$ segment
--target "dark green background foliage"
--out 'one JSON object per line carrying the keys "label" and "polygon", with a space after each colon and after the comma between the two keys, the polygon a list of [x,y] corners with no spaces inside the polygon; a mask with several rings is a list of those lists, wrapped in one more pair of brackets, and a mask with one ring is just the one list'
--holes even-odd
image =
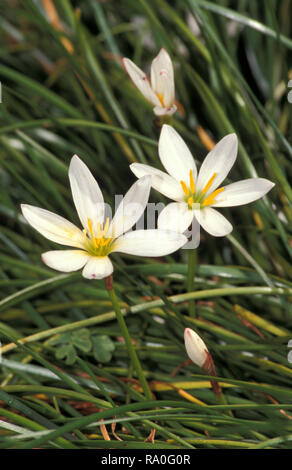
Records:
{"label": "dark green background foliage", "polygon": [[[0,374],[0,448],[95,448],[127,446],[131,448],[291,448],[292,426],[291,365],[288,361],[288,342],[291,337],[292,312],[291,223],[291,108],[288,99],[292,44],[291,35],[292,4],[289,0],[219,1],[113,0],[53,1],[57,14],[54,21],[45,11],[53,2],[25,0],[0,1],[0,79],[3,87],[0,114],[0,338],[2,345],[27,337],[26,342],[4,349]],[[216,239],[202,232],[195,281],[196,319],[189,318],[186,297],[187,249],[162,259],[147,259],[114,255],[116,290],[145,374],[154,394],[152,401],[145,400],[137,384],[103,281],[85,281],[79,273],[63,275],[48,269],[41,261],[40,254],[54,246],[25,223],[20,213],[21,202],[46,208],[78,223],[70,192],[67,170],[72,154],[77,153],[93,172],[108,202],[114,203],[114,194],[124,194],[135,180],[128,163],[136,161],[159,167],[157,152],[158,133],[151,107],[133,85],[121,65],[121,57],[129,57],[145,71],[162,46],[167,49],[174,62],[177,99],[180,111],[175,114],[173,124],[188,144],[199,165],[207,151],[198,134],[198,125],[216,142],[227,133],[236,132],[240,142],[238,159],[229,176],[229,182],[259,175],[277,183],[267,197],[251,205],[222,210],[235,227],[230,237]],[[173,377],[171,373],[187,360],[183,342],[183,331],[186,326],[193,328],[203,337],[213,357],[227,405],[218,402],[201,370],[193,364],[184,364]],[[155,443],[144,442],[152,427],[156,429]],[[105,440],[100,428],[103,419],[112,441]],[[112,422],[117,422],[116,431],[122,443],[111,432]],[[152,190],[151,201],[160,201],[160,195]],[[189,396],[181,395],[178,389],[183,389]]]}

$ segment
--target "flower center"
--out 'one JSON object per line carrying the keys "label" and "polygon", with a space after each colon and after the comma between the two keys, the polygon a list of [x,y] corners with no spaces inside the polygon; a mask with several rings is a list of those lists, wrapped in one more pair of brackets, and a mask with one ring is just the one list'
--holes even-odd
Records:
{"label": "flower center", "polygon": [[88,252],[94,256],[102,256],[100,257],[106,256],[110,253],[111,249],[111,245],[114,239],[106,236],[109,227],[110,221],[108,217],[104,225],[98,223],[97,228],[97,234],[94,233],[91,219],[88,218],[88,222],[89,234],[85,229],[84,231],[86,238],[85,247]]}
{"label": "flower center", "polygon": [[183,190],[185,194],[185,200],[188,205],[189,209],[192,209],[193,203],[200,204],[200,209],[210,205],[214,204],[214,200],[216,196],[224,190],[224,187],[218,189],[214,191],[207,197],[205,195],[211,186],[216,176],[216,172],[212,175],[203,189],[204,190],[196,191],[194,179],[193,175],[193,171],[191,168],[190,172],[189,185],[187,185],[184,181],[180,181]]}
{"label": "flower center", "polygon": [[165,107],[164,99],[163,98],[163,94],[159,93],[157,93],[157,96],[163,108],[164,107]]}

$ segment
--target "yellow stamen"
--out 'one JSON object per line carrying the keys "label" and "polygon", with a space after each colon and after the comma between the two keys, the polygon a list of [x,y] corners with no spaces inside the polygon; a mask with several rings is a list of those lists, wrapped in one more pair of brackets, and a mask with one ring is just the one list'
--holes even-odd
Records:
{"label": "yellow stamen", "polygon": [[[108,230],[110,224],[110,220],[108,217],[105,223],[104,228],[103,227],[100,223],[97,223],[97,234],[94,234],[91,219],[87,218],[88,224],[89,232],[91,236],[91,242],[95,250],[100,250],[109,245],[112,240],[112,238],[105,238],[105,236]],[[87,236],[87,232],[84,228],[84,232]]]}
{"label": "yellow stamen", "polygon": [[184,181],[180,181],[180,183],[184,192],[186,196],[189,196],[189,190],[186,185]]}
{"label": "yellow stamen", "polygon": [[94,237],[93,229],[91,219],[88,218],[88,227],[91,235],[94,239]]}
{"label": "yellow stamen", "polygon": [[193,207],[192,206],[194,202],[194,200],[192,196],[188,198],[187,202],[189,206],[189,207]]}
{"label": "yellow stamen", "polygon": [[103,246],[104,246],[108,245],[111,240],[111,238],[107,238],[109,239],[103,239]]}
{"label": "yellow stamen", "polygon": [[204,195],[206,193],[212,184],[216,176],[216,173],[214,173],[211,178],[210,178],[208,182],[202,191]]}
{"label": "yellow stamen", "polygon": [[224,190],[224,187],[218,189],[212,193],[203,201],[202,206],[206,207],[204,206],[210,205],[214,203],[214,198],[220,193]]}
{"label": "yellow stamen", "polygon": [[157,96],[162,106],[165,107],[164,99],[163,98],[163,94],[157,93]]}
{"label": "yellow stamen", "polygon": [[195,185],[193,175],[193,171],[191,168],[190,173],[190,189],[192,194],[196,193],[195,192]]}
{"label": "yellow stamen", "polygon": [[106,220],[106,221],[103,231],[101,235],[101,237],[104,237],[108,230],[110,221],[109,218],[109,216]]}

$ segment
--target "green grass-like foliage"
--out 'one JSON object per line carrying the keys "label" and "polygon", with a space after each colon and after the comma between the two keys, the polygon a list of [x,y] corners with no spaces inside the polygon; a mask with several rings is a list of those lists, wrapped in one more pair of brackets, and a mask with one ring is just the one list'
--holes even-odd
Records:
{"label": "green grass-like foliage", "polygon": [[[285,0],[249,1],[160,0],[58,1],[0,1],[0,21],[2,102],[0,108],[0,337],[2,347],[14,341],[17,345],[4,348],[0,373],[0,448],[206,448],[291,448],[292,428],[292,372],[288,354],[292,323],[291,210],[291,109],[288,82],[291,77],[291,2]],[[267,198],[247,206],[222,210],[235,227],[230,237],[216,239],[202,232],[193,294],[186,294],[187,249],[162,259],[144,259],[114,254],[116,291],[147,380],[153,392],[153,400],[145,400],[137,381],[103,282],[83,280],[80,273],[61,275],[44,266],[39,255],[54,246],[26,224],[20,213],[21,202],[46,208],[78,223],[69,188],[67,170],[72,154],[77,153],[92,171],[109,203],[113,203],[114,194],[124,194],[135,180],[128,164],[135,161],[159,167],[157,148],[158,133],[151,108],[131,82],[121,65],[121,57],[129,57],[145,71],[162,46],[167,49],[174,62],[177,101],[181,104],[173,122],[200,164],[207,152],[198,132],[198,125],[216,142],[226,134],[234,131],[240,140],[238,159],[228,178],[230,182],[259,175],[277,183]],[[208,380],[197,366],[188,364],[182,334],[187,326],[196,330],[206,342],[223,385],[224,405],[215,398]],[[188,301],[196,299],[196,318],[189,317]],[[144,442],[152,429],[156,429],[155,442]],[[111,441],[106,440],[100,424],[106,425]],[[159,193],[151,191],[151,201],[161,201]]]}

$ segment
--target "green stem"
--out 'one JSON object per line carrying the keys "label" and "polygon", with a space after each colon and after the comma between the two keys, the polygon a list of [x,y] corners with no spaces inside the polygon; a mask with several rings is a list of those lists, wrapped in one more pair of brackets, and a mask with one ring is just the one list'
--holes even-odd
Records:
{"label": "green stem", "polygon": [[153,398],[152,393],[147,382],[145,378],[144,373],[139,360],[135,349],[132,343],[130,335],[125,321],[118,302],[112,283],[111,282],[109,286],[106,281],[106,287],[114,309],[118,322],[126,344],[129,354],[133,364],[142,387],[144,392],[145,397],[150,400],[154,399]]}
{"label": "green stem", "polygon": [[[213,392],[218,403],[223,405],[227,405],[228,404],[224,395],[221,387],[218,381],[210,381],[212,388]],[[208,351],[207,354],[207,358],[205,362],[202,367],[202,368],[206,373],[207,375],[217,377],[217,375],[215,365],[212,357],[210,353]],[[227,414],[231,416],[233,416],[231,410],[228,410]]]}
{"label": "green stem", "polygon": [[160,133],[162,128],[164,124],[172,125],[173,120],[173,116],[165,115],[161,116],[160,116],[153,120],[154,125],[155,125],[159,132]]}
{"label": "green stem", "polygon": [[[187,291],[189,292],[193,292],[194,290],[194,283],[195,269],[197,261],[197,251],[194,249],[190,250],[189,251],[188,265],[187,282]],[[195,302],[196,301],[193,300],[189,301],[189,313],[190,317],[195,317]]]}
{"label": "green stem", "polygon": [[[222,390],[220,388],[220,391],[216,393],[214,392],[216,398],[219,404],[226,405],[228,405],[228,403]],[[233,417],[233,414],[231,410],[227,410],[226,413],[228,415],[232,417]]]}

